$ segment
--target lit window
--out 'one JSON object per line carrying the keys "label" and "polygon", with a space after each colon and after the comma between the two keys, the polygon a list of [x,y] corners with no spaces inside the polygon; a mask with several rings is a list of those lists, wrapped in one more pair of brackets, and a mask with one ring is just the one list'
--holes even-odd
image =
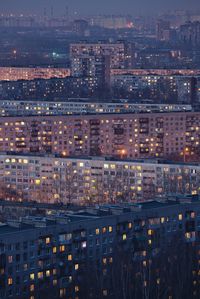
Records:
{"label": "lit window", "polygon": [[75,292],[78,292],[79,290],[79,286],[75,286]]}
{"label": "lit window", "polygon": [[109,232],[112,232],[113,230],[112,226],[109,226]]}
{"label": "lit window", "polygon": [[35,276],[34,273],[31,273],[30,275],[30,279],[33,280],[34,280]]}
{"label": "lit window", "polygon": [[127,235],[125,234],[123,234],[122,239],[125,240],[127,239]]}
{"label": "lit window", "polygon": [[8,279],[8,285],[12,285],[13,281],[11,277],[9,278]]}
{"label": "lit window", "polygon": [[60,247],[60,252],[64,252],[65,251],[65,247],[66,246],[62,245]]}
{"label": "lit window", "polygon": [[181,221],[183,218],[182,214],[179,214],[178,217],[179,220]]}
{"label": "lit window", "polygon": [[75,270],[78,270],[79,268],[79,264],[75,264]]}
{"label": "lit window", "polygon": [[50,270],[47,270],[46,273],[46,277],[49,277],[50,275]]}
{"label": "lit window", "polygon": [[68,261],[72,261],[72,255],[70,253],[68,256]]}
{"label": "lit window", "polygon": [[149,236],[153,235],[153,230],[148,230],[148,234]]}
{"label": "lit window", "polygon": [[47,245],[48,244],[50,243],[50,237],[47,237],[45,241]]}
{"label": "lit window", "polygon": [[96,230],[96,235],[99,235],[100,231],[98,227]]}
{"label": "lit window", "polygon": [[52,250],[54,254],[57,252],[57,247],[55,245]]}

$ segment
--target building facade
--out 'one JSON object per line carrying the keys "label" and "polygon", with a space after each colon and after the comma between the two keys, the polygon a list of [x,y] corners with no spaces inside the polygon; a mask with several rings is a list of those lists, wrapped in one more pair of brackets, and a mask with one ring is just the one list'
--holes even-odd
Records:
{"label": "building facade", "polygon": [[45,100],[41,101],[37,100],[33,101],[29,100],[13,101],[15,100],[5,101],[0,101],[0,116],[14,116],[37,115],[59,115],[78,114],[111,113],[138,113],[145,112],[149,113],[154,112],[169,112],[192,111],[192,105],[160,104],[134,104],[125,100],[116,100],[112,102],[104,101],[92,101],[88,99],[81,99],[68,99],[65,101],[59,101],[53,102]]}
{"label": "building facade", "polygon": [[65,156],[91,156],[111,156],[123,159],[128,158],[173,157],[173,159],[192,160],[198,160],[199,154],[199,146],[200,131],[199,127],[200,119],[200,112],[172,112],[170,113],[108,114],[56,116],[52,116],[2,117],[0,124],[0,151],[18,152],[25,153],[53,153]]}
{"label": "building facade", "polygon": [[[94,210],[86,213],[72,212],[63,216],[43,218],[35,217],[25,217],[19,223],[10,222],[0,227],[0,236],[1,240],[0,253],[1,278],[0,295],[2,299],[12,298],[17,299],[40,299],[55,298],[76,299],[95,298],[99,296],[111,299],[120,299],[123,293],[128,291],[136,295],[130,298],[139,298],[143,291],[151,291],[154,296],[163,286],[168,297],[172,296],[179,287],[177,275],[173,276],[174,282],[164,276],[170,274],[163,270],[170,268],[171,274],[178,269],[173,267],[167,261],[167,256],[163,254],[167,250],[171,260],[174,260],[181,245],[182,250],[178,253],[180,256],[186,245],[192,254],[192,245],[199,243],[199,223],[200,207],[198,202],[182,204],[174,203],[159,204],[158,202],[153,202],[148,205],[135,206],[124,209],[119,207],[115,209],[110,206],[105,209]],[[198,283],[199,279],[198,250],[193,261],[187,260],[189,267],[183,272],[188,274],[184,292],[190,292],[190,298],[198,298],[199,294]],[[119,277],[117,273],[123,274],[122,269],[128,266],[131,274],[131,281],[125,279],[125,273]],[[167,244],[173,241],[176,237],[176,244],[171,252]],[[123,288],[123,292],[121,286],[126,282],[127,286]],[[147,275],[151,266],[151,276]],[[185,263],[185,259],[181,259],[181,264]],[[180,260],[176,260],[179,267]],[[179,271],[179,278],[183,276]],[[150,285],[156,287],[151,290]],[[162,264],[160,259],[162,253]]]}
{"label": "building facade", "polygon": [[[85,55],[88,55],[92,57],[95,56],[109,56],[110,58],[110,68],[113,69],[119,68],[120,69],[133,67],[134,63],[134,45],[119,41],[120,42],[112,43],[104,43],[100,42],[96,43],[81,43],[71,44],[70,47],[70,58],[73,66],[73,61],[76,59]],[[72,72],[73,74],[73,69]]]}
{"label": "building facade", "polygon": [[87,204],[92,205],[106,202],[110,203],[125,202],[142,202],[153,198],[156,196],[162,198],[170,194],[174,194],[179,195],[183,194],[194,195],[200,194],[200,166],[197,164],[177,164],[168,162],[150,161],[119,161],[106,159],[94,158],[83,159],[79,158],[61,158],[53,156],[11,155],[6,155],[2,154],[0,157],[0,190],[1,198],[5,197],[31,201],[57,203],[61,202],[65,204],[72,203],[83,205]]}

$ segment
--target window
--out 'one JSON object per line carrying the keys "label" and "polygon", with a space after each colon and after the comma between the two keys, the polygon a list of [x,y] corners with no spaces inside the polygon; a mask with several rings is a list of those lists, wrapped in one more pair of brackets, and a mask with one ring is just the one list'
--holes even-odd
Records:
{"label": "window", "polygon": [[109,226],[109,232],[111,233],[113,230],[112,226]]}
{"label": "window", "polygon": [[68,261],[72,261],[72,255],[70,253],[68,256]]}
{"label": "window", "polygon": [[12,263],[13,259],[13,257],[12,256],[8,256],[8,263]]}
{"label": "window", "polygon": [[60,247],[60,252],[64,252],[65,251],[65,247],[66,246],[62,245]]}
{"label": "window", "polygon": [[79,264],[75,264],[75,270],[78,270],[79,268]]}
{"label": "window", "polygon": [[31,273],[30,275],[30,279],[33,280],[34,280],[35,276],[34,273]]}
{"label": "window", "polygon": [[103,233],[106,233],[106,227],[103,227],[102,230]]}
{"label": "window", "polygon": [[49,244],[50,242],[50,237],[47,237],[45,241],[46,244]]}
{"label": "window", "polygon": [[38,278],[38,279],[42,279],[43,277],[43,272],[38,272],[38,276],[37,274]]}
{"label": "window", "polygon": [[52,250],[54,254],[57,252],[57,247],[55,245]]}
{"label": "window", "polygon": [[49,277],[50,275],[50,270],[47,270],[46,273],[46,277]]}
{"label": "window", "polygon": [[30,286],[30,290],[31,292],[34,291],[34,284],[31,284]]}
{"label": "window", "polygon": [[122,239],[125,240],[127,239],[127,235],[125,234],[123,234]]}
{"label": "window", "polygon": [[181,221],[183,218],[182,214],[179,214],[178,217],[179,220]]}
{"label": "window", "polygon": [[8,285],[12,285],[13,283],[13,281],[11,277],[9,277],[8,280]]}

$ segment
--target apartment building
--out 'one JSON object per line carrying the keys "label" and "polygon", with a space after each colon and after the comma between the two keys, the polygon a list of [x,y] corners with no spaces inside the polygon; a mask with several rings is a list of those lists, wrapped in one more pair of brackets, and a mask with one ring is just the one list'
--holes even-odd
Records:
{"label": "apartment building", "polygon": [[27,80],[42,79],[61,78],[65,78],[70,76],[70,71],[69,69],[61,68],[56,68],[32,67],[28,68],[24,67],[0,67],[0,81],[10,81]]}
{"label": "apartment building", "polygon": [[[70,57],[72,65],[73,66],[76,59],[82,57],[86,55],[93,56],[109,56],[110,58],[110,68],[113,69],[120,69],[129,68],[133,67],[134,63],[134,45],[130,43],[126,43],[122,41],[118,41],[120,42],[106,43],[102,42],[94,43],[89,43],[85,42],[81,43],[75,43],[70,45]],[[73,68],[72,69],[72,74],[73,72]]]}
{"label": "apartment building", "polygon": [[2,154],[0,157],[0,190],[1,198],[6,197],[10,199],[14,198],[31,201],[57,203],[65,203],[85,205],[87,204],[92,205],[107,202],[142,202],[153,198],[156,196],[162,198],[169,194],[174,195],[179,195],[183,194],[194,195],[200,194],[200,164],[178,164],[167,162],[160,162],[156,160],[124,161],[118,161],[113,159],[87,158],[60,158],[52,155],[48,156],[18,155],[6,155]]}
{"label": "apartment building", "polygon": [[61,115],[76,114],[113,113],[134,113],[149,112],[147,113],[156,112],[169,112],[192,111],[192,105],[164,104],[134,104],[125,100],[118,100],[111,102],[89,101],[89,99],[81,99],[81,98],[77,100],[73,99],[69,99],[65,101],[50,101],[42,100],[44,101],[34,100],[36,101],[29,100],[13,101],[15,100],[3,101],[5,100],[0,101],[0,116],[14,116],[37,115]]}
{"label": "apartment building", "polygon": [[[154,296],[159,289],[164,287],[168,297],[172,296],[179,286],[176,275],[169,275],[167,268],[171,274],[178,269],[172,266],[180,262],[177,256],[180,241],[181,250],[178,256],[184,251],[185,245],[192,255],[193,243],[198,244],[200,228],[200,202],[181,203],[167,201],[166,203],[152,202],[147,204],[124,206],[107,206],[97,209],[75,211],[71,210],[63,214],[50,215],[45,218],[35,216],[22,218],[20,222],[10,221],[0,226],[0,266],[1,270],[0,277],[0,298],[5,299],[9,298],[18,299],[49,299],[58,298],[75,299],[96,298],[97,294],[100,298],[118,299],[127,289],[137,296],[132,298],[140,298],[144,290],[148,292],[150,289],[149,285],[155,285]],[[198,298],[199,294],[199,266],[198,261],[199,253],[197,252],[193,263],[187,259],[188,266],[184,271],[187,275],[187,281],[184,285],[184,292],[191,291],[190,298]],[[125,280],[122,270],[129,265],[130,280]],[[176,245],[173,253],[167,244],[173,241],[176,237]],[[176,263],[170,264],[167,258],[166,251],[171,260],[176,257]],[[147,275],[149,270],[151,266],[151,276]],[[121,287],[125,281],[127,283],[126,287]],[[183,258],[180,263],[186,263]],[[179,272],[180,278],[183,272]],[[162,264],[160,259],[162,253]],[[173,281],[169,279],[173,276]]]}
{"label": "apartment building", "polygon": [[108,114],[82,115],[54,116],[2,117],[0,124],[0,151],[20,152],[26,153],[30,152],[35,153],[50,153],[61,154],[64,156],[69,156],[73,155],[78,156],[111,156],[123,159],[128,158],[172,157],[174,159],[193,160],[198,159],[199,155],[200,121],[200,112],[172,112],[170,113]]}

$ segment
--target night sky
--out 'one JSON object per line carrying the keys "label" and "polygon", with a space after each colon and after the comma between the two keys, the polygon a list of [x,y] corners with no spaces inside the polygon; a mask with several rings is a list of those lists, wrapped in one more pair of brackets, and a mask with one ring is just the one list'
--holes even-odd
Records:
{"label": "night sky", "polygon": [[112,14],[128,13],[133,15],[136,14],[144,14],[156,12],[160,12],[169,9],[200,9],[200,0],[0,0],[0,13],[18,13],[22,12],[34,13],[38,13],[42,14],[45,7],[49,8],[49,12],[51,7],[53,5],[55,14],[62,14],[64,9],[68,4],[71,13],[76,11],[79,14],[98,14],[105,13],[109,14],[114,13]]}

